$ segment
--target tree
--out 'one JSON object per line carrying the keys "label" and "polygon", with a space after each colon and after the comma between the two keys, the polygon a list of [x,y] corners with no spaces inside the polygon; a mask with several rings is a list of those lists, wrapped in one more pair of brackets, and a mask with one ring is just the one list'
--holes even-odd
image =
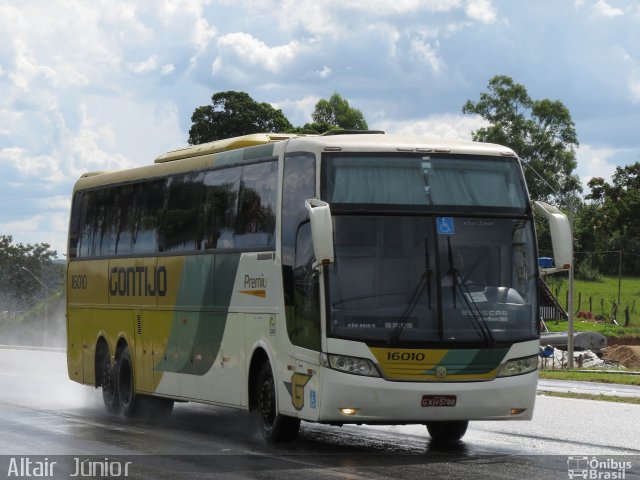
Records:
{"label": "tree", "polygon": [[61,285],[64,272],[63,268],[53,263],[57,255],[56,251],[51,250],[48,243],[40,243],[35,245],[18,243],[14,244],[12,236],[8,235],[0,235],[0,304],[1,312],[16,310],[16,305],[22,309],[32,303],[32,298],[41,298],[42,286],[32,275],[36,275],[43,283]]}
{"label": "tree", "polygon": [[[591,190],[590,194],[585,197],[593,202],[589,207],[589,214],[585,220],[587,226],[584,230],[591,233],[591,239],[595,250],[622,250],[624,259],[623,266],[623,273],[636,275],[640,274],[640,161],[630,165],[617,168],[610,183],[599,177],[592,178],[588,184]],[[614,261],[601,266],[608,273],[615,273],[617,266]],[[589,239],[588,233],[584,233],[585,238]]]}
{"label": "tree", "polygon": [[360,110],[351,107],[348,101],[336,92],[328,100],[322,99],[317,102],[312,116],[313,123],[307,124],[301,128],[314,131],[317,133],[324,133],[330,130],[340,129],[349,130],[367,130],[368,126],[363,114]]}
{"label": "tree", "polygon": [[482,92],[478,102],[467,101],[463,107],[463,113],[480,115],[490,126],[480,128],[471,135],[475,141],[496,143],[510,147],[518,154],[525,166],[525,176],[531,197],[535,200],[551,200],[559,195],[565,199],[576,198],[581,191],[580,180],[573,172],[577,165],[576,150],[578,143],[575,126],[568,109],[558,100],[532,100],[524,86],[513,81],[510,77],[502,75],[493,77],[488,83],[488,92]]}
{"label": "tree", "polygon": [[192,126],[189,131],[189,144],[194,145],[222,139],[256,133],[281,132],[289,131],[293,128],[280,109],[276,109],[267,103],[259,103],[254,100],[245,92],[227,91],[215,93],[212,97],[212,105],[201,106],[196,108],[191,118]]}

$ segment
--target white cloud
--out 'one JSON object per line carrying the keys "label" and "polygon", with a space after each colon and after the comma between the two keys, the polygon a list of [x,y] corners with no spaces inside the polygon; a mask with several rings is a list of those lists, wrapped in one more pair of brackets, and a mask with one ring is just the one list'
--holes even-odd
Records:
{"label": "white cloud", "polygon": [[[71,196],[67,194],[63,195],[47,195],[46,198],[43,198],[37,201],[39,208],[43,211],[59,211],[68,212],[70,208],[71,200]],[[68,221],[64,222],[68,225]]]}
{"label": "white cloud", "polygon": [[175,67],[172,63],[163,65],[162,69],[161,70],[162,75],[168,75],[174,72],[175,71]]}
{"label": "white cloud", "polygon": [[616,167],[615,163],[610,162],[615,155],[619,154],[621,150],[610,148],[596,148],[589,145],[581,145],[577,151],[577,166],[576,173],[580,178],[585,192],[589,191],[587,185],[588,181],[595,177],[601,177],[610,183],[612,175],[615,171]]}
{"label": "white cloud", "polygon": [[317,75],[321,78],[326,78],[330,75],[332,70],[327,66],[326,65],[320,70],[316,71]]}
{"label": "white cloud", "polygon": [[227,67],[226,63],[245,65],[254,68],[263,69],[275,73],[279,72],[284,66],[290,64],[304,48],[300,42],[294,40],[287,44],[274,47],[270,47],[262,41],[247,33],[237,32],[222,36],[218,40],[219,53],[214,62],[212,70],[214,74],[221,73],[222,69]]}
{"label": "white cloud", "polygon": [[348,0],[346,1],[339,1],[335,2],[336,6],[343,6],[347,8],[364,11],[368,14],[378,15],[403,14],[412,13],[421,10],[427,10],[433,12],[446,12],[458,8],[460,4],[460,0],[371,0],[367,1],[359,0]]}
{"label": "white cloud", "polygon": [[65,165],[68,175],[74,179],[87,171],[116,170],[136,167],[136,163],[120,153],[108,153],[107,148],[116,146],[116,137],[112,125],[100,125],[96,119],[89,116],[85,104],[80,107],[81,123],[77,132],[67,132],[67,137],[62,146],[66,155]]}
{"label": "white cloud", "polygon": [[23,219],[15,221],[3,223],[0,223],[0,231],[5,232],[9,232],[13,235],[17,234],[32,233],[39,231],[41,227],[40,226],[47,216],[40,214],[33,217]]}
{"label": "white cloud", "polygon": [[132,72],[138,74],[143,74],[148,73],[157,69],[158,65],[158,55],[152,55],[144,61],[137,63],[133,63],[128,67]]}
{"label": "white cloud", "polygon": [[444,65],[443,60],[438,56],[437,51],[439,44],[436,40],[435,47],[429,42],[418,39],[413,39],[411,42],[411,49],[422,61],[426,62],[434,73],[440,73]]}
{"label": "white cloud", "polygon": [[310,95],[297,100],[283,100],[276,103],[273,107],[281,109],[286,112],[287,118],[295,125],[303,125],[303,124],[311,121],[311,116],[315,108],[316,103],[322,98],[318,96]]}
{"label": "white cloud", "polygon": [[486,24],[493,23],[497,17],[495,9],[489,0],[468,0],[465,10],[466,14],[472,19]]}
{"label": "white cloud", "polygon": [[44,242],[49,244],[53,250],[57,251],[59,258],[66,252],[66,247],[68,223],[68,214],[69,204],[67,204],[64,212],[58,212],[43,214],[42,213],[26,217],[19,220],[0,223],[0,232],[7,232],[12,235],[17,242],[35,244]]}
{"label": "white cloud", "polygon": [[433,115],[426,118],[413,120],[384,120],[376,121],[372,128],[384,130],[389,133],[425,135],[455,140],[471,140],[471,133],[476,130],[487,125],[487,124],[480,116],[470,115],[442,114],[440,115]]}
{"label": "white cloud", "polygon": [[624,11],[622,9],[614,7],[605,0],[598,0],[596,4],[592,8],[593,15],[597,17],[601,17],[612,18],[624,15]]}
{"label": "white cloud", "polygon": [[640,80],[636,78],[637,79],[631,79],[629,82],[629,89],[631,96],[631,100],[635,103],[640,103]]}
{"label": "white cloud", "polygon": [[58,183],[65,180],[65,176],[60,167],[59,163],[52,156],[39,154],[35,155],[29,155],[21,147],[8,147],[0,150],[0,162],[10,164],[22,177],[33,177],[44,183]]}
{"label": "white cloud", "polygon": [[159,14],[165,27],[173,26],[180,28],[181,24],[191,32],[190,40],[195,47],[200,51],[204,50],[209,44],[211,39],[215,37],[216,31],[215,27],[211,26],[205,16],[204,11],[204,7],[210,4],[212,0],[164,0],[159,7]]}

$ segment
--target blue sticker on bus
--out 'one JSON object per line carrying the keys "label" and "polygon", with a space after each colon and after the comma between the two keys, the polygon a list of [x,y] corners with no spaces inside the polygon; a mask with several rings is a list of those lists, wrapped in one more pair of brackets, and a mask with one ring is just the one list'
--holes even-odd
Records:
{"label": "blue sticker on bus", "polygon": [[310,408],[312,409],[316,409],[317,405],[317,398],[316,391],[314,390],[310,390]]}
{"label": "blue sticker on bus", "polygon": [[437,217],[437,233],[440,235],[452,235],[455,233],[454,226],[454,222],[453,217]]}

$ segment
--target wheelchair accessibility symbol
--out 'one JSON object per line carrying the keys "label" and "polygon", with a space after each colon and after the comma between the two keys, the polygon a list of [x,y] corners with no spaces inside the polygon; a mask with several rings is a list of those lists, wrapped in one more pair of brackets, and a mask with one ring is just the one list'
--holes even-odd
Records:
{"label": "wheelchair accessibility symbol", "polygon": [[453,217],[437,217],[437,233],[440,235],[452,235],[455,233],[454,228],[454,224]]}

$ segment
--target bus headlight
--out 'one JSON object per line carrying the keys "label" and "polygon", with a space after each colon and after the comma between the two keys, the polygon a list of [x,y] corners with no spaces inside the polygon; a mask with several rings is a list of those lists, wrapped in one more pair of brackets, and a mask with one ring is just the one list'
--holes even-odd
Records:
{"label": "bus headlight", "polygon": [[341,355],[327,354],[323,354],[323,364],[335,370],[356,375],[379,377],[380,375],[373,362],[367,359]]}
{"label": "bus headlight", "polygon": [[505,377],[525,374],[537,370],[538,366],[538,355],[534,355],[532,356],[514,359],[509,360],[501,366],[496,377]]}

